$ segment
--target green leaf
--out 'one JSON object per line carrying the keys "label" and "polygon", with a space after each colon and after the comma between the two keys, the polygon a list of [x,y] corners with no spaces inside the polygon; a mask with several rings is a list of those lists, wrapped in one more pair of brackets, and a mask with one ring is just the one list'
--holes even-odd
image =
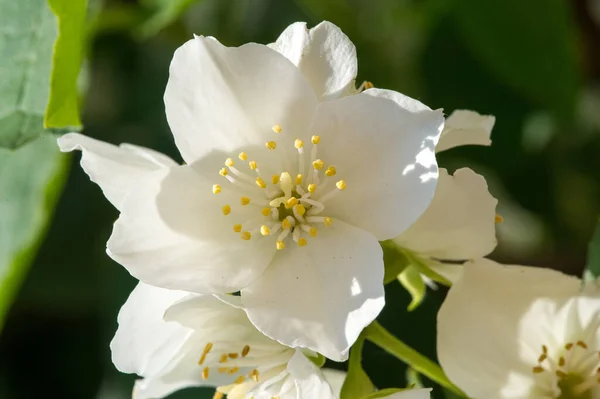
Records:
{"label": "green leaf", "polygon": [[83,57],[87,0],[48,0],[48,4],[58,19],[58,35],[54,47],[54,53],[52,59],[52,71],[50,81],[50,96],[44,119],[44,128],[59,127],[71,127],[77,130],[81,128],[78,99],[77,81]]}
{"label": "green leaf", "polygon": [[314,356],[310,355],[306,355],[311,362],[316,366],[319,368],[322,368],[326,362],[326,357],[319,353],[318,353]]}
{"label": "green leaf", "polygon": [[568,120],[572,118],[581,78],[577,62],[576,40],[569,3],[563,0],[490,0],[486,1],[474,0],[457,0],[451,10],[467,45],[490,70],[514,89],[564,118]]}
{"label": "green leaf", "polygon": [[398,277],[403,270],[410,265],[410,261],[404,252],[391,240],[380,242],[383,250],[385,272],[384,277],[384,284],[387,284],[393,281],[396,281]]}
{"label": "green leaf", "polygon": [[16,148],[42,134],[42,124],[49,91],[49,79],[51,68],[52,48],[57,32],[56,19],[45,2],[41,0],[0,0],[0,71],[0,148]]}
{"label": "green leaf", "polygon": [[408,390],[410,389],[392,388],[385,388],[387,389],[380,390],[372,393],[362,398],[365,399],[372,399],[383,398],[392,395],[392,394]]}
{"label": "green leaf", "polygon": [[412,298],[411,302],[408,307],[408,311],[412,311],[418,307],[422,302],[425,296],[426,290],[426,286],[424,282],[420,272],[413,266],[408,266],[399,274],[397,278],[403,287],[408,291]]}
{"label": "green leaf", "polygon": [[424,386],[421,380],[419,373],[413,369],[409,367],[406,372],[406,379],[409,387],[416,389],[419,388],[424,388]]}
{"label": "green leaf", "polygon": [[584,280],[592,280],[600,277],[600,220],[599,220],[594,233],[589,243],[588,248],[587,264],[584,273]]}
{"label": "green leaf", "polygon": [[348,366],[348,372],[341,389],[340,399],[358,399],[370,394],[374,391],[374,387],[370,379],[363,369],[362,366],[362,352],[364,343],[364,339],[361,335],[359,338],[351,348]]}
{"label": "green leaf", "polygon": [[59,152],[54,135],[45,135],[15,150],[0,149],[0,222],[0,330],[5,315],[46,232],[56,203],[67,175],[68,157]]}

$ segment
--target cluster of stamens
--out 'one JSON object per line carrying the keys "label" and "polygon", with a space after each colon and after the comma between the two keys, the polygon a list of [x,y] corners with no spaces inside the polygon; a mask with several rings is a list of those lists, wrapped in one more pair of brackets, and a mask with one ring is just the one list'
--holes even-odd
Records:
{"label": "cluster of stamens", "polygon": [[560,398],[567,397],[575,399],[578,398],[586,398],[585,394],[596,389],[600,390],[600,351],[591,350],[584,341],[579,340],[565,344],[561,353],[557,360],[549,354],[547,346],[542,345],[542,352],[537,360],[537,365],[532,368],[533,374],[543,376],[550,375],[549,381],[553,381],[553,385],[559,388],[561,392]]}
{"label": "cluster of stamens", "polygon": [[[237,168],[236,163],[232,158],[225,159],[224,167],[218,173],[236,187],[237,191],[241,190],[248,195],[241,196],[237,207],[256,207],[256,215],[248,220],[240,220],[232,226],[232,231],[238,234],[242,240],[250,240],[254,237],[276,236],[276,248],[280,250],[285,248],[285,241],[289,236],[298,246],[306,246],[308,238],[317,237],[319,225],[330,226],[333,221],[331,217],[321,215],[327,202],[347,187],[344,180],[334,180],[338,170],[332,165],[326,166],[325,162],[318,158],[318,146],[321,140],[320,136],[312,136],[310,154],[305,154],[305,143],[300,139],[294,140],[294,146],[298,154],[298,173],[291,173],[287,171],[268,177],[262,174],[256,161],[250,160],[246,152],[239,153],[238,159],[245,163],[245,171]],[[221,209],[224,216],[232,215],[232,204],[224,204]],[[277,141],[268,141],[264,144],[268,151],[276,151]],[[219,183],[212,186],[213,194],[220,194],[224,189]],[[276,125],[271,128],[277,134],[282,134],[281,125]],[[311,157],[308,165],[305,157]]]}

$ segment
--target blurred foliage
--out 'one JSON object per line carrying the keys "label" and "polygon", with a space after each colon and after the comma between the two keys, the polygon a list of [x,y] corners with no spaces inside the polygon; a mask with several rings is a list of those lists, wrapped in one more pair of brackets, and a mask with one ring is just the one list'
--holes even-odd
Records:
{"label": "blurred foliage", "polygon": [[[493,257],[501,261],[539,265],[580,275],[584,267],[587,244],[597,221],[600,199],[600,82],[600,25],[585,0],[493,0],[485,3],[472,0],[326,0],[217,0],[108,0],[104,3],[90,0],[88,18],[86,42],[89,72],[80,77],[80,87],[87,87],[83,117],[87,135],[114,143],[128,142],[151,147],[180,160],[165,120],[162,98],[173,51],[194,34],[215,36],[226,45],[273,42],[286,26],[301,19],[313,25],[326,18],[340,26],[356,44],[360,67],[358,81],[369,80],[377,86],[401,91],[449,114],[453,109],[467,108],[498,117],[491,147],[456,148],[441,155],[438,162],[450,170],[467,165],[487,178],[492,194],[500,199],[498,210],[505,220],[498,227],[499,246]],[[134,377],[119,374],[111,363],[108,344],[116,328],[116,314],[136,281],[105,255],[105,244],[117,214],[79,167],[73,168],[53,222],[0,336],[0,399],[20,399],[51,395],[69,398],[130,398]],[[56,20],[41,0],[0,1],[0,147],[16,147],[39,135],[49,86],[51,47],[56,35]],[[378,320],[385,328],[430,359],[435,359],[435,314],[444,296],[444,289],[428,290],[417,311],[406,312],[412,298],[398,282],[386,285],[386,307]],[[371,343],[365,341],[361,364],[377,388],[406,387],[406,366]],[[212,398],[211,390],[192,389],[177,393],[173,398]],[[43,373],[34,373],[31,360],[42,361]],[[345,369],[348,365],[329,362],[325,366]],[[443,390],[436,387],[434,398],[444,398]],[[432,383],[423,377],[424,386]]]}
{"label": "blurred foliage", "polygon": [[593,236],[589,244],[587,262],[586,267],[584,271],[584,278],[587,280],[592,280],[600,277],[600,220],[597,225]]}

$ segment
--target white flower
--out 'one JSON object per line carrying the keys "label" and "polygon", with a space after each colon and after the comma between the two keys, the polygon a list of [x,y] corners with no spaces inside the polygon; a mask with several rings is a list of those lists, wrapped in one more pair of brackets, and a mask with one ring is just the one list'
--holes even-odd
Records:
{"label": "white flower", "polygon": [[320,371],[301,351],[286,347],[264,336],[249,321],[244,311],[224,301],[235,303],[240,297],[224,297],[223,301],[211,295],[201,295],[163,289],[139,283],[121,310],[118,317],[119,326],[111,345],[113,362],[121,372],[135,373],[143,377],[135,383],[134,397],[140,399],[164,397],[180,389],[195,386],[213,386],[217,388],[216,398],[222,398],[226,393],[228,399],[252,398],[257,399],[292,399],[335,398],[334,394]]}
{"label": "white flower", "polygon": [[436,149],[438,153],[454,147],[468,145],[480,145],[487,146],[491,145],[491,132],[495,123],[495,117],[491,115],[481,115],[474,111],[468,110],[455,110],[450,116],[446,118],[445,126]]}
{"label": "white flower", "polygon": [[441,364],[449,378],[473,399],[600,399],[600,290],[596,284],[590,284],[583,290],[579,279],[549,269],[500,265],[488,260],[481,260],[477,264],[467,263],[461,276],[451,288],[438,314],[438,353]]}
{"label": "white flower", "polygon": [[213,38],[195,37],[175,52],[165,95],[167,119],[186,165],[178,166],[143,149],[119,148],[71,133],[58,140],[62,150],[83,149],[82,165],[121,212],[108,243],[107,253],[140,280],[156,286],[200,293],[230,293],[240,291],[242,303],[249,317],[261,332],[287,345],[313,349],[335,360],[343,360],[361,330],[377,316],[384,304],[382,252],[378,241],[395,237],[416,220],[428,205],[435,189],[437,174],[434,149],[443,126],[442,114],[396,92],[376,89],[324,102],[294,64],[270,47],[252,43],[236,48],[225,47]]}

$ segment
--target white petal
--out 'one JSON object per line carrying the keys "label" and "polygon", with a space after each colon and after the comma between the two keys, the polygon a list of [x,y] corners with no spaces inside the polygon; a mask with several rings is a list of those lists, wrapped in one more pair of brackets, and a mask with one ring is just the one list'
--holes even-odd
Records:
{"label": "white petal", "polygon": [[[212,182],[196,173],[191,167],[185,165],[155,172],[140,181],[136,188],[125,198],[121,215],[115,224],[113,232],[108,242],[107,251],[112,258],[126,267],[133,276],[150,284],[167,288],[202,293],[225,293],[238,291],[252,282],[269,264],[276,249],[272,242],[256,239],[244,242],[233,230],[233,225],[247,220],[247,212],[254,212],[260,216],[260,208],[254,205],[245,207],[239,206],[239,195],[225,191],[217,195],[212,194]],[[231,204],[231,214],[224,216],[220,208],[226,204]]]}
{"label": "white petal", "polygon": [[273,262],[260,279],[242,291],[242,301],[253,324],[266,335],[288,346],[309,348],[335,361],[342,361],[347,358],[348,350],[364,327],[374,320],[384,306],[382,249],[376,239],[368,233],[340,222],[335,222],[330,227],[319,230],[319,236],[311,240],[305,247],[290,246],[278,252]]}
{"label": "white petal", "polygon": [[312,398],[325,399],[335,399],[336,397],[322,372],[298,350],[288,363],[287,370],[295,382],[297,390],[297,396],[292,399]]}
{"label": "white petal", "polygon": [[450,379],[471,397],[480,398],[517,398],[526,397],[533,383],[531,364],[522,361],[520,343],[524,339],[520,334],[519,323],[530,307],[541,297],[564,299],[579,292],[579,280],[556,271],[522,266],[506,266],[484,259],[475,262],[468,262],[465,266],[461,277],[451,288],[438,314],[438,329],[437,346],[440,363]]}
{"label": "white petal", "polygon": [[339,27],[329,22],[324,21],[308,31],[305,22],[297,22],[287,27],[275,42],[269,46],[282,54],[297,66],[308,81],[320,99],[330,99],[356,93],[355,80],[358,70],[355,46]]}
{"label": "white petal", "polygon": [[495,247],[497,242],[495,234],[495,209],[498,201],[489,194],[485,179],[468,168],[456,170],[453,177],[449,175],[445,169],[440,169],[438,182],[433,200],[425,212],[417,221],[398,237],[394,239],[395,243],[404,248],[417,252],[422,255],[445,260],[463,260],[479,258],[488,255]]}
{"label": "white petal", "polygon": [[345,380],[347,376],[347,372],[341,370],[326,368],[322,368],[321,371],[337,398],[339,398],[341,393],[341,389]]}
{"label": "white petal", "polygon": [[176,50],[170,68],[170,74],[164,97],[167,117],[177,145],[184,159],[190,163],[216,149],[237,154],[244,147],[256,145],[264,146],[265,141],[277,139],[272,127],[278,124],[288,136],[296,137],[306,132],[312,121],[318,100],[310,86],[297,68],[283,56],[266,46],[253,43],[234,48],[225,47],[214,38],[196,37]]}
{"label": "white petal", "polygon": [[442,111],[433,111],[417,101],[392,91],[369,89],[361,94],[321,103],[312,133],[322,136],[318,156],[338,169],[334,180],[343,179],[348,187],[327,203],[325,213],[370,232],[380,241],[395,237],[412,224],[428,206],[434,194],[438,174],[434,151],[443,123]]}
{"label": "white petal", "polygon": [[124,144],[119,147],[109,143],[104,142],[76,133],[69,133],[60,137],[57,141],[61,151],[66,152],[77,150],[83,151],[80,162],[83,169],[89,176],[91,180],[99,185],[106,197],[117,209],[121,210],[121,204],[126,194],[138,180],[149,172],[163,168],[177,166],[176,162],[167,156],[146,148]]}
{"label": "white petal", "polygon": [[381,397],[381,399],[430,399],[430,395],[431,389],[427,388],[425,389],[410,389],[395,393],[387,396]]}
{"label": "white petal", "polygon": [[495,123],[495,117],[491,115],[481,115],[474,111],[466,110],[455,110],[446,120],[445,126],[435,152],[441,152],[454,147],[466,145],[480,145],[487,146],[491,145],[491,132]]}

